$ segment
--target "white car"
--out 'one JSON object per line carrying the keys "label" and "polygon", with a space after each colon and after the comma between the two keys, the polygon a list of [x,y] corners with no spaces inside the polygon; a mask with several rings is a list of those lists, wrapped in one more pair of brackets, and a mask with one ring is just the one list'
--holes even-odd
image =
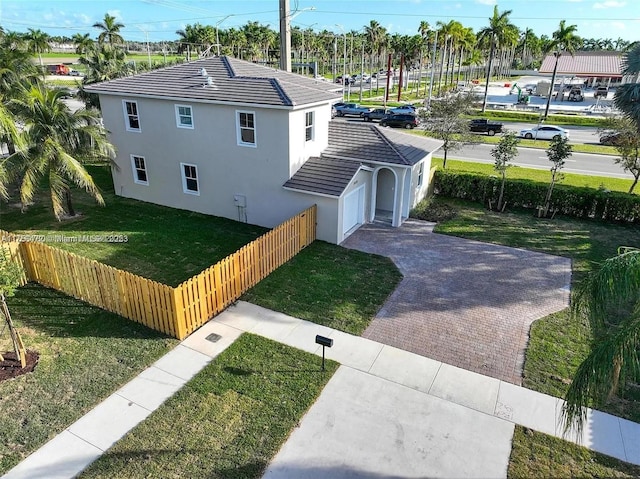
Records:
{"label": "white car", "polygon": [[529,139],[535,139],[550,140],[558,136],[562,137],[569,138],[569,131],[557,126],[547,125],[541,125],[529,129],[521,130],[518,136],[522,138]]}
{"label": "white car", "polygon": [[83,76],[81,72],[77,70],[70,70],[69,75],[70,76]]}

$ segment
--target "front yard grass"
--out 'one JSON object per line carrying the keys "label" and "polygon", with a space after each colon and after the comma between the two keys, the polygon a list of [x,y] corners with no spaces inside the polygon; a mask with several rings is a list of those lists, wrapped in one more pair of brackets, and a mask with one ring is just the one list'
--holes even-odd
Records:
{"label": "front yard grass", "polygon": [[[27,349],[37,351],[41,356],[34,372],[0,383],[0,476],[67,427],[176,345],[177,341],[136,323],[38,285],[30,284],[21,288],[8,301],[13,319],[22,336]],[[7,333],[0,336],[0,351],[11,350]]]}
{"label": "front yard grass", "polygon": [[258,305],[349,333],[359,335],[365,330],[371,320],[402,278],[401,274],[389,258],[351,250],[320,241],[316,241],[306,248],[290,261],[279,268],[243,295],[242,299]]}
{"label": "front yard grass", "polygon": [[80,242],[76,243],[50,242],[48,244],[171,286],[175,286],[220,260],[266,232],[266,228],[212,216],[152,204],[121,197],[115,196],[109,167],[90,167],[89,170],[102,191],[107,206],[102,207],[82,191],[73,191],[74,207],[84,215],[76,219],[57,222],[53,216],[46,190],[42,190],[37,202],[23,214],[17,206],[0,203],[0,228],[16,233],[46,235],[80,236],[85,235],[125,235],[128,242]]}
{"label": "front yard grass", "polygon": [[560,439],[516,425],[507,477],[511,479],[527,479],[536,477],[545,478],[572,478],[579,477],[616,478],[635,478],[640,477],[640,466],[633,465]]}
{"label": "front yard grass", "polygon": [[102,478],[107,477],[130,478],[151,477],[232,478],[260,478],[269,462],[315,400],[338,367],[337,363],[328,360],[326,372],[320,371],[320,359],[316,356],[258,336],[244,334],[158,409],[103,455],[79,477],[86,478]]}

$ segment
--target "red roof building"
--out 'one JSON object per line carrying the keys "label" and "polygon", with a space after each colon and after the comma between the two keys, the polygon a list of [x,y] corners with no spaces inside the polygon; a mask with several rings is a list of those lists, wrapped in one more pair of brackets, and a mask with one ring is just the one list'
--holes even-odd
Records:
{"label": "red roof building", "polygon": [[[577,51],[573,56],[567,52],[563,52],[559,58],[557,72],[558,75],[568,75],[580,77],[592,77],[618,79],[622,79],[622,54],[619,52],[605,51]],[[552,74],[555,62],[555,56],[552,54],[546,56],[539,69],[539,73]]]}

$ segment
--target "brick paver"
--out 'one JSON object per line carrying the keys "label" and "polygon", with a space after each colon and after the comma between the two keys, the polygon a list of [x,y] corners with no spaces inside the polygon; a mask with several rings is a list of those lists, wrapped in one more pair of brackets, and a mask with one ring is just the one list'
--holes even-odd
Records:
{"label": "brick paver", "polygon": [[376,224],[364,225],[344,242],[343,246],[390,257],[405,276],[364,333],[364,337],[476,372],[521,385],[525,350],[532,321],[568,307],[572,263],[566,258],[432,233],[433,224],[409,219],[400,229]]}

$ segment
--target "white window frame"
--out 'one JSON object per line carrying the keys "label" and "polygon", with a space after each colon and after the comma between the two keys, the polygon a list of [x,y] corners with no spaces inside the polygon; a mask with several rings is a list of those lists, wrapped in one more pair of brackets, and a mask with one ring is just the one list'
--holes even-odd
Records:
{"label": "white window frame", "polygon": [[[236,110],[236,124],[237,142],[238,146],[250,147],[257,148],[257,138],[256,115],[254,111]],[[242,129],[248,127],[241,127],[240,118],[242,114],[249,114],[253,116],[253,126],[254,142],[252,143],[246,142],[242,140]]]}
{"label": "white window frame", "polygon": [[[199,196],[200,194],[199,182],[198,171],[197,165],[188,163],[184,163],[180,162],[180,168],[182,181],[183,191],[185,194],[189,194]],[[198,190],[194,191],[187,188],[187,177],[185,173],[185,166],[191,167],[195,168],[195,174],[196,174],[195,178]],[[193,177],[188,179],[194,179]]]}
{"label": "white window frame", "polygon": [[[179,104],[175,104],[176,124],[178,128],[190,129],[194,129],[194,125],[193,108],[191,105]],[[179,111],[181,107],[182,108],[189,108],[189,115],[181,115]],[[190,118],[191,122],[190,124],[186,124],[181,121],[182,117],[186,117],[187,116]]]}
{"label": "white window frame", "polygon": [[[147,165],[145,156],[130,154],[134,183],[142,185],[149,185],[149,179]],[[144,181],[139,179],[138,174],[140,170],[144,171],[145,175],[147,179]],[[135,161],[137,158],[142,159],[144,168],[138,168]]]}
{"label": "white window frame", "polygon": [[[123,110],[125,122],[125,127],[127,131],[134,132],[141,132],[141,127],[140,114],[138,104],[138,102],[134,100],[129,100],[123,99],[122,102],[123,106]],[[135,116],[137,119],[138,124],[138,128],[133,128],[130,121],[131,119],[127,109],[127,104],[129,103],[135,105],[136,112]]]}
{"label": "white window frame", "polygon": [[[315,115],[314,111],[306,111],[305,114],[305,142],[309,141],[313,141],[315,138]],[[310,118],[310,123],[309,121]],[[310,130],[310,135],[309,133]]]}
{"label": "white window frame", "polygon": [[421,162],[419,166],[418,173],[417,182],[417,186],[418,188],[422,186],[423,182],[424,170],[424,162]]}

